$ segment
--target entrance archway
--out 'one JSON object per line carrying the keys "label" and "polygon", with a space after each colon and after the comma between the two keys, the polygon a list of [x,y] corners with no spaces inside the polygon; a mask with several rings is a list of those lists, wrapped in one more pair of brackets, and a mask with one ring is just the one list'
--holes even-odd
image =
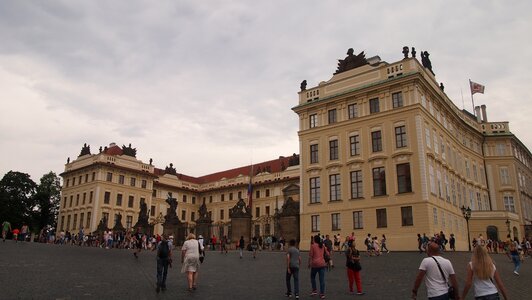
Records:
{"label": "entrance archway", "polygon": [[486,234],[487,238],[492,240],[493,241],[498,241],[499,239],[498,229],[496,226],[492,225],[491,225],[486,228]]}

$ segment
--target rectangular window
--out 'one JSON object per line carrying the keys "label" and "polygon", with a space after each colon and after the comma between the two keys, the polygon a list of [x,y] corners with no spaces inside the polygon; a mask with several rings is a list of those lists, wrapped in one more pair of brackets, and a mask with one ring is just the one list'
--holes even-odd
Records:
{"label": "rectangular window", "polygon": [[412,192],[411,180],[410,171],[410,166],[409,162],[404,164],[399,164],[395,167],[397,167],[397,175],[398,193],[403,193]]}
{"label": "rectangular window", "polygon": [[233,200],[233,193],[229,193],[229,199],[230,201]]}
{"label": "rectangular window", "polygon": [[70,179],[67,179],[66,182],[66,187],[70,187],[69,186]]}
{"label": "rectangular window", "polygon": [[157,195],[157,191],[158,190],[154,189],[152,191],[152,197],[156,197]]}
{"label": "rectangular window", "polygon": [[370,108],[370,114],[377,113],[380,111],[379,104],[379,100],[378,98],[374,98],[369,100]]}
{"label": "rectangular window", "polygon": [[332,140],[330,141],[329,142],[330,160],[338,160],[338,140]]}
{"label": "rectangular window", "polygon": [[61,222],[60,231],[63,231],[64,229],[64,216],[61,216]]}
{"label": "rectangular window", "polygon": [[331,124],[336,123],[337,121],[337,111],[336,109],[332,109],[328,111],[328,123]]}
{"label": "rectangular window", "polygon": [[312,128],[317,127],[318,123],[317,122],[317,114],[311,114],[309,117],[309,127]]}
{"label": "rectangular window", "polygon": [[155,206],[151,206],[150,212],[150,216],[155,216],[155,211],[156,207]]}
{"label": "rectangular window", "polygon": [[122,205],[122,201],[123,195],[121,194],[117,194],[117,198],[116,203],[117,206],[121,206]]}
{"label": "rectangular window", "polygon": [[260,190],[256,190],[256,192],[254,193],[256,193],[255,197],[256,199],[260,198]]}
{"label": "rectangular window", "polygon": [[124,184],[125,180],[125,176],[123,175],[119,175],[119,179],[118,183],[120,184]]}
{"label": "rectangular window", "polygon": [[319,232],[320,223],[319,216],[320,215],[312,215],[311,218],[311,231],[314,232]]}
{"label": "rectangular window", "polygon": [[310,145],[310,163],[317,163],[319,162],[318,155],[318,144],[312,144],[314,145]]}
{"label": "rectangular window", "polygon": [[95,180],[96,172],[93,172],[92,175],[92,181],[94,181]]}
{"label": "rectangular window", "polygon": [[224,202],[225,200],[225,194],[221,194],[221,202]]}
{"label": "rectangular window", "polygon": [[182,210],[181,219],[181,221],[185,221],[186,219],[186,210]]}
{"label": "rectangular window", "polygon": [[196,204],[196,198],[194,195],[192,198],[192,204]]}
{"label": "rectangular window", "polygon": [[89,204],[93,203],[92,202],[93,196],[93,191],[90,191],[89,196]]}
{"label": "rectangular window", "polygon": [[238,194],[238,198],[236,199],[242,199],[242,191],[239,191]]}
{"label": "rectangular window", "polygon": [[407,147],[407,139],[406,132],[406,128],[404,125],[402,126],[395,127],[395,132],[396,148],[400,148]]}
{"label": "rectangular window", "polygon": [[385,208],[381,209],[376,209],[377,228],[386,228],[387,226],[387,213]]}
{"label": "rectangular window", "polygon": [[71,195],[70,198],[69,207],[72,207],[73,203],[73,195]]}
{"label": "rectangular window", "polygon": [[374,196],[381,196],[386,195],[386,187],[385,168],[383,167],[373,168],[373,182]]}
{"label": "rectangular window", "polygon": [[107,172],[106,181],[111,182],[112,182],[112,175],[114,175],[110,172]]}
{"label": "rectangular window", "polygon": [[425,128],[425,139],[427,148],[431,149],[431,139],[430,130],[429,128]]}
{"label": "rectangular window", "polygon": [[129,196],[128,201],[128,207],[131,208],[134,206],[134,196]]}
{"label": "rectangular window", "polygon": [[224,214],[224,210],[222,208],[220,211],[220,219],[223,220],[224,220],[225,216]]}
{"label": "rectangular window", "polygon": [[79,206],[79,202],[80,196],[78,193],[76,196],[76,206]]}
{"label": "rectangular window", "polygon": [[72,186],[75,186],[76,178],[77,177],[73,177],[72,180]]}
{"label": "rectangular window", "polygon": [[318,177],[313,177],[315,178],[310,178],[310,203],[319,203],[320,201],[320,178]]}
{"label": "rectangular window", "polygon": [[358,108],[356,103],[354,104],[352,104],[348,105],[348,118],[351,119],[358,117]]}
{"label": "rectangular window", "polygon": [[82,175],[80,175],[79,178],[78,182],[80,183],[78,184],[82,184]]}
{"label": "rectangular window", "polygon": [[182,199],[183,203],[186,203],[187,201],[187,195],[183,195]]}
{"label": "rectangular window", "polygon": [[257,207],[255,208],[256,212],[255,210],[255,215],[256,219],[258,217],[260,217],[260,207]]}
{"label": "rectangular window", "polygon": [[270,197],[270,189],[266,189],[265,192],[265,197]]}
{"label": "rectangular window", "polygon": [[515,205],[513,196],[504,196],[503,198],[504,202],[504,206],[506,211],[513,212],[515,213]]}
{"label": "rectangular window", "polygon": [[266,210],[266,215],[268,215],[269,217],[270,213],[270,206],[266,206],[265,212]]}
{"label": "rectangular window", "polygon": [[63,208],[66,208],[67,202],[67,197],[64,197]]}
{"label": "rectangular window", "polygon": [[351,198],[354,199],[363,197],[363,190],[362,175],[362,171],[358,170],[360,171],[354,171],[350,173],[351,177]]}
{"label": "rectangular window", "polygon": [[86,227],[87,228],[89,228],[90,230],[91,218],[91,212],[87,212]]}
{"label": "rectangular window", "polygon": [[438,225],[438,215],[437,208],[433,208],[433,223],[434,225]]}
{"label": "rectangular window", "polygon": [[403,106],[403,103],[402,92],[398,92],[396,93],[392,93],[392,96],[393,108],[398,108]]}
{"label": "rectangular window", "polygon": [[402,226],[413,226],[413,217],[412,206],[407,206],[405,207],[401,207],[401,212]]}
{"label": "rectangular window", "polygon": [[509,172],[507,167],[501,167],[500,170],[500,176],[501,184],[505,185],[509,185],[510,183],[510,179]]}
{"label": "rectangular window", "polygon": [[336,201],[341,200],[341,183],[340,176],[339,174],[329,175],[330,187],[330,201]]}
{"label": "rectangular window", "polygon": [[212,196],[209,196],[209,203],[212,203],[213,201],[213,200]]}
{"label": "rectangular window", "polygon": [[500,156],[504,156],[506,153],[506,145],[504,144],[497,144],[496,148],[497,150],[497,155]]}
{"label": "rectangular window", "polygon": [[75,230],[77,229],[77,214],[74,214],[73,222],[73,226],[72,229]]}
{"label": "rectangular window", "polygon": [[89,174],[87,174],[89,173],[85,174],[85,181],[86,183],[89,182]]}
{"label": "rectangular window", "polygon": [[80,227],[83,227],[84,221],[84,213],[80,213],[80,223],[79,221]]}
{"label": "rectangular window", "polygon": [[331,215],[331,220],[332,226],[331,230],[336,231],[341,229],[340,226],[340,213],[334,213],[332,214]]}
{"label": "rectangular window", "polygon": [[137,186],[136,185],[136,178],[132,177],[130,179],[130,185],[133,187]]}
{"label": "rectangular window", "polygon": [[85,205],[86,201],[86,194],[84,191],[82,198],[82,205]]}
{"label": "rectangular window", "polygon": [[104,197],[104,204],[109,204],[110,202],[110,192],[105,192]]}
{"label": "rectangular window", "polygon": [[191,212],[191,221],[195,221],[196,220],[195,217],[195,212]]}
{"label": "rectangular window", "polygon": [[132,227],[132,223],[133,217],[131,216],[127,216],[126,219],[126,228],[129,229]]}
{"label": "rectangular window", "polygon": [[372,151],[374,152],[378,152],[382,151],[382,138],[381,131],[375,131],[371,133],[372,139]]}
{"label": "rectangular window", "polygon": [[354,211],[353,214],[353,228],[356,229],[363,229],[363,215],[362,211]]}
{"label": "rectangular window", "polygon": [[69,231],[70,229],[70,227],[71,215],[68,215],[67,218],[66,231]]}
{"label": "rectangular window", "polygon": [[145,188],[143,189],[147,188],[147,181],[143,179],[141,182],[141,188]]}
{"label": "rectangular window", "polygon": [[360,155],[360,139],[359,135],[353,135],[355,136],[350,136],[350,155],[353,156]]}

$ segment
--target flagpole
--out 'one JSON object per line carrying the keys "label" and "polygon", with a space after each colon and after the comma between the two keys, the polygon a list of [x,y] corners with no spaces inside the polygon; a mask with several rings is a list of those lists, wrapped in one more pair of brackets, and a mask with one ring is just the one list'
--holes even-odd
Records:
{"label": "flagpole", "polygon": [[473,108],[473,115],[475,115],[475,107],[474,102],[473,93],[471,89],[471,80],[469,79],[470,88],[471,92],[471,96]]}
{"label": "flagpole", "polygon": [[461,87],[461,93],[462,103],[462,107],[463,105],[462,109],[465,109],[464,99],[463,96],[463,91]]}

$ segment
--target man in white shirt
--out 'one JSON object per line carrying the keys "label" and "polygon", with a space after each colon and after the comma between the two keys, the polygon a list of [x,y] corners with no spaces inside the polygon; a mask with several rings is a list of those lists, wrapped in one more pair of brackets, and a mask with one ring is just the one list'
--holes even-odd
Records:
{"label": "man in white shirt", "polygon": [[[454,287],[454,299],[459,299],[459,290],[458,285],[453,267],[450,261],[440,256],[440,249],[437,243],[432,242],[427,245],[427,253],[428,257],[421,262],[412,292],[412,299],[417,299],[417,292],[422,280],[425,278],[425,284],[427,288],[427,295],[429,300],[445,300],[450,299],[448,291],[449,290],[448,283],[450,281],[452,287]],[[439,267],[441,267],[444,276],[443,277]]]}

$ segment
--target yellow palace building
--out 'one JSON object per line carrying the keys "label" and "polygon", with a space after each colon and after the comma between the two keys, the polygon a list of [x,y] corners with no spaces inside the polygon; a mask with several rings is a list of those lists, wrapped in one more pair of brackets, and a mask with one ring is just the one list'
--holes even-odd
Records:
{"label": "yellow palace building", "polygon": [[[477,108],[475,115],[458,108],[445,93],[443,86],[436,81],[427,52],[422,53],[422,63],[416,57],[408,57],[409,49],[405,47],[405,58],[393,63],[382,62],[378,56],[366,59],[364,52],[354,56],[351,48],[345,60],[339,60],[338,69],[330,79],[308,89],[306,81],[302,82],[298,105],[292,109],[299,117],[300,167],[301,194],[300,213],[301,240],[306,241],[315,233],[346,236],[353,232],[359,240],[370,234],[381,239],[382,234],[386,234],[388,248],[396,250],[417,250],[417,233],[431,235],[443,231],[449,239],[451,233],[455,234],[457,250],[467,250],[468,236],[467,223],[460,207],[471,208],[469,223],[471,238],[481,235],[503,240],[508,233],[521,239],[532,222],[532,192],[531,153],[510,130],[508,122],[488,122],[485,106]],[[308,249],[310,243],[302,242],[301,248]]]}

